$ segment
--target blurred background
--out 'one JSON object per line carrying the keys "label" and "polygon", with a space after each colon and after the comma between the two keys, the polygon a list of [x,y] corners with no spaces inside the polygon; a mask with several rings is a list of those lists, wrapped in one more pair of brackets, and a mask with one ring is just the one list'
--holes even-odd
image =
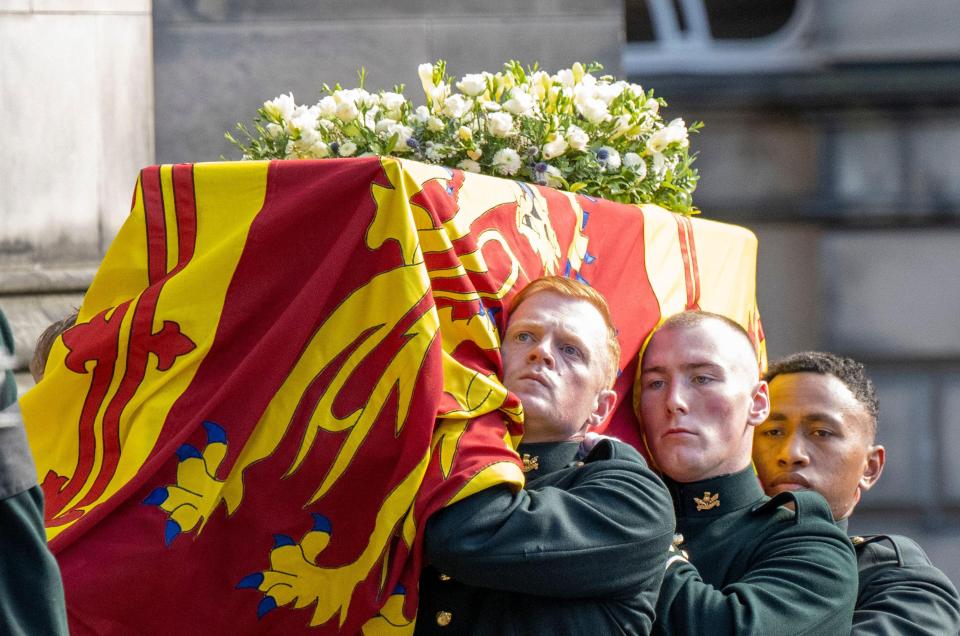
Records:
{"label": "blurred background", "polygon": [[262,101],[291,90],[299,103],[316,101],[322,83],[355,86],[357,68],[366,67],[368,90],[407,84],[407,95],[420,102],[417,64],[446,58],[451,75],[499,69],[507,59],[538,63],[551,72],[579,61],[601,61],[608,72],[652,88],[670,104],[663,117],[706,122],[692,141],[702,178],[694,199],[707,218],[749,226],[760,238],[758,295],[771,358],[802,349],[828,349],[862,359],[878,384],[881,404],[880,440],[889,449],[885,475],[859,507],[851,531],[900,533],[915,537],[955,582],[960,582],[960,273],[960,36],[960,5],[954,0],[540,0],[393,0],[0,0],[0,116],[6,124],[0,151],[0,304],[16,333],[18,381],[23,391],[33,384],[25,370],[38,332],[79,304],[101,258],[127,213],[139,168],[152,164],[239,158],[222,136],[239,121],[249,122]]}

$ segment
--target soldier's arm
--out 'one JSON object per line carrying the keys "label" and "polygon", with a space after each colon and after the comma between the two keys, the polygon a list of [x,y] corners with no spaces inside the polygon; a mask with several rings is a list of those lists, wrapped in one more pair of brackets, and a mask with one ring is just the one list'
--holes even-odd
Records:
{"label": "soldier's arm", "polygon": [[860,549],[860,590],[854,615],[852,635],[857,636],[888,634],[927,636],[947,634],[960,634],[960,601],[957,590],[945,574],[933,565],[919,546],[905,537],[885,537]]}
{"label": "soldier's arm", "polygon": [[664,578],[657,606],[657,633],[762,634],[848,634],[857,588],[856,556],[845,534],[833,524],[829,509],[824,501],[808,504],[807,493],[803,493],[805,501],[796,503],[799,514],[792,516],[782,509],[776,514],[788,516],[771,525],[757,541],[756,548],[750,556],[748,569],[740,579],[719,589],[704,582],[693,565],[685,561],[671,561]]}
{"label": "soldier's arm", "polygon": [[481,492],[438,512],[428,522],[425,535],[426,558],[434,567],[462,582],[475,586],[562,598],[618,595],[637,586],[655,587],[661,576],[675,522],[669,493],[635,449],[621,442],[603,441],[592,451],[581,468],[539,478],[536,487],[514,492],[503,486]]}

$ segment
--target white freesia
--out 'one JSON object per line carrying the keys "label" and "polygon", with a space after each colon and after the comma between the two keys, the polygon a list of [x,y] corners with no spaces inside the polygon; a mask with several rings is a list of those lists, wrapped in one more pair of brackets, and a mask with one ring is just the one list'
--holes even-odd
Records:
{"label": "white freesia", "polygon": [[488,112],[496,112],[501,110],[501,104],[491,100],[487,100],[480,103],[482,109]]}
{"label": "white freesia", "polygon": [[557,135],[542,147],[542,155],[543,159],[548,160],[561,155],[567,150],[568,144],[562,135]]}
{"label": "white freesia", "polygon": [[265,127],[267,134],[270,138],[274,139],[280,136],[285,131],[284,127],[276,123],[270,122]]}
{"label": "white freesia", "polygon": [[473,134],[471,129],[466,126],[461,126],[457,132],[458,136],[462,141],[467,142],[471,141],[473,138]]}
{"label": "white freesia", "polygon": [[653,115],[657,115],[659,111],[660,105],[658,99],[651,98],[646,100],[644,104],[644,108],[650,111]]}
{"label": "white freesia", "polygon": [[601,83],[596,85],[595,90],[596,97],[602,100],[609,106],[610,103],[623,92],[624,86],[619,84],[607,84]]}
{"label": "white freesia", "polygon": [[632,126],[631,116],[629,114],[625,114],[616,118],[614,126],[614,135],[618,136],[626,134]]}
{"label": "white freesia", "polygon": [[661,153],[671,144],[676,143],[683,147],[687,147],[688,143],[688,132],[683,120],[679,118],[673,120],[665,127],[653,133],[648,141],[647,146],[649,151],[655,153]]}
{"label": "white freesia", "polygon": [[511,98],[503,104],[503,109],[515,115],[523,115],[531,111],[534,105],[534,99],[527,93],[518,89],[511,90]]}
{"label": "white freesia", "polygon": [[428,63],[423,63],[418,66],[418,75],[425,95],[430,96],[436,86],[433,80],[433,65]]}
{"label": "white freesia", "polygon": [[481,173],[481,168],[480,164],[476,161],[469,159],[465,159],[458,163],[456,167],[460,169],[475,173]]}
{"label": "white freesia", "polygon": [[435,116],[431,116],[427,122],[427,129],[433,132],[439,132],[444,130],[445,124],[443,120]]}
{"label": "white freesia", "polygon": [[628,88],[632,95],[636,98],[645,98],[645,92],[643,88],[640,84],[630,83]]}
{"label": "white freesia", "polygon": [[522,164],[519,154],[513,148],[505,148],[498,151],[493,158],[493,163],[494,169],[498,174],[510,176],[516,174]]}
{"label": "white freesia", "polygon": [[562,69],[555,74],[553,78],[555,81],[566,87],[573,87],[575,83],[574,75],[572,69]]}
{"label": "white freesia", "polygon": [[487,118],[488,131],[495,137],[504,138],[511,134],[513,125],[513,118],[509,113],[501,112],[495,112],[490,114]]}
{"label": "white freesia", "polygon": [[485,76],[482,74],[466,74],[456,85],[461,92],[472,97],[478,96],[486,90],[487,84]]}
{"label": "white freesia", "polygon": [[589,143],[590,139],[588,134],[584,130],[577,126],[571,124],[566,130],[565,138],[570,147],[574,150],[581,151],[585,149]]}
{"label": "white freesia", "polygon": [[665,156],[659,152],[652,153],[652,163],[653,173],[657,180],[662,180],[665,176],[667,168],[667,162]]}
{"label": "white freesia", "polygon": [[279,96],[271,100],[264,102],[263,108],[268,118],[274,121],[288,121],[292,116],[296,107],[296,104],[292,93],[286,93]]}
{"label": "white freesia", "polygon": [[462,95],[456,94],[448,97],[444,100],[444,105],[442,110],[442,114],[453,119],[458,119],[462,117],[470,111],[472,105],[472,101],[465,99]]}

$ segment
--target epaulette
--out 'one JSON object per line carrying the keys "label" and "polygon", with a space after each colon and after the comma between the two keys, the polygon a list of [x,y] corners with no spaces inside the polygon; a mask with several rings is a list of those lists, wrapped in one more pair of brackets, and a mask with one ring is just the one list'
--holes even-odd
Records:
{"label": "epaulette", "polygon": [[895,535],[878,534],[876,535],[865,535],[851,536],[850,539],[859,555],[863,553],[869,545],[887,541],[892,548],[897,563],[900,567],[912,565],[927,565],[931,563],[929,558],[920,546],[913,540],[905,536]]}
{"label": "epaulette", "polygon": [[801,519],[809,515],[833,522],[832,513],[825,499],[818,493],[814,491],[784,491],[756,506],[750,511],[755,514],[771,513],[783,506],[792,504],[794,515],[794,523],[799,523]]}

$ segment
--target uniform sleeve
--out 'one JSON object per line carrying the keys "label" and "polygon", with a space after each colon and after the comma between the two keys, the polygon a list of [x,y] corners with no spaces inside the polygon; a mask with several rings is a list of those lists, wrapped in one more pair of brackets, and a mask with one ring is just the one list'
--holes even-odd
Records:
{"label": "uniform sleeve", "polygon": [[0,633],[14,635],[68,635],[63,587],[57,563],[48,549],[43,524],[43,497],[38,485],[0,501]]}
{"label": "uniform sleeve", "polygon": [[695,566],[685,561],[673,562],[666,572],[657,606],[657,624],[654,634],[816,634],[820,636],[848,634],[857,590],[857,574],[855,554],[846,536],[829,518],[829,510],[823,502],[824,516],[813,516],[808,509],[802,519],[777,521],[760,537],[745,574],[738,580],[718,589],[704,582]]}
{"label": "uniform sleeve", "polygon": [[[861,555],[860,592],[854,614],[852,635],[856,636],[879,635],[919,635],[937,636],[948,634],[960,634],[960,601],[957,590],[944,573],[931,564],[920,547],[906,538],[899,537],[895,539],[904,553],[902,565],[892,550],[873,544],[864,547],[871,554]],[[864,566],[864,560],[873,559]]]}
{"label": "uniform sleeve", "polygon": [[674,529],[673,509],[668,491],[633,448],[618,442],[601,442],[581,468],[560,471],[558,478],[550,474],[537,480],[536,486],[516,492],[500,486],[475,494],[438,512],[428,521],[425,536],[426,560],[439,570],[467,584],[487,588],[561,598],[608,597],[629,593],[638,586],[657,589]]}

